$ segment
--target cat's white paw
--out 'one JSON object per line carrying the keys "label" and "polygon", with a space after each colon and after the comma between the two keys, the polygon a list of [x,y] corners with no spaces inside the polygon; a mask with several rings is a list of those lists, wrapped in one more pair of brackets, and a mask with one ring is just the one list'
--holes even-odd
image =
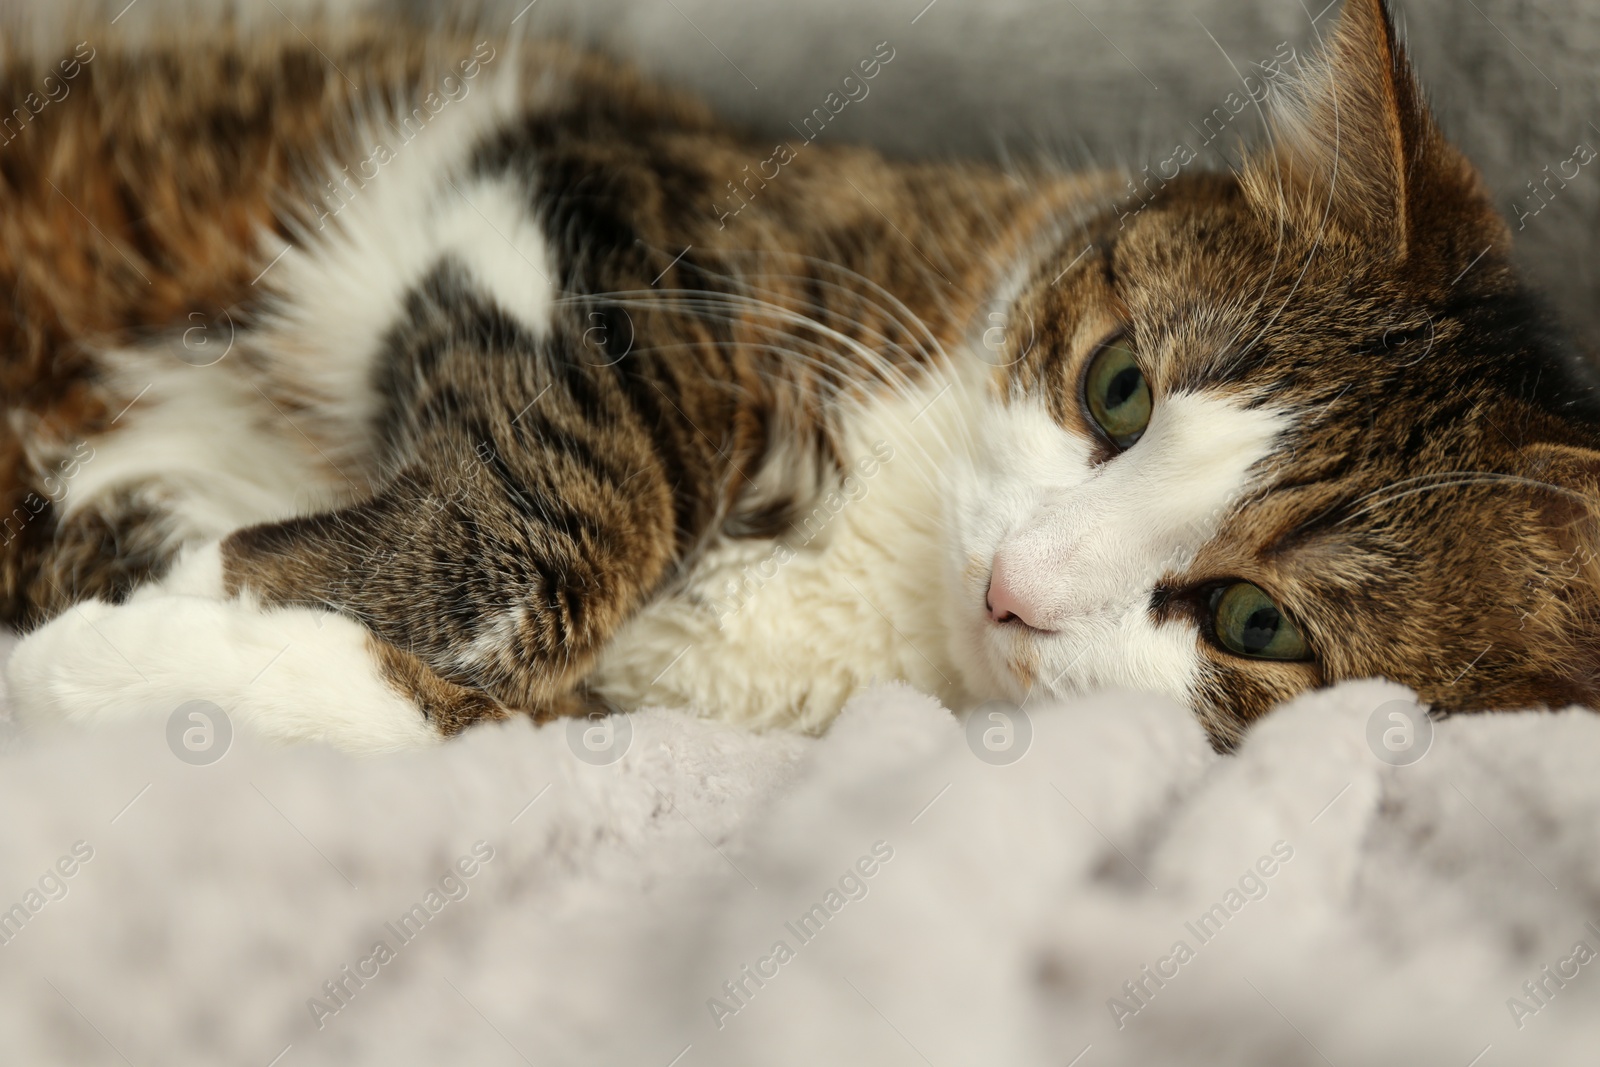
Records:
{"label": "cat's white paw", "polygon": [[[152,587],[119,607],[95,600],[74,606],[18,643],[5,673],[17,721],[30,729],[64,723],[86,727],[136,717],[166,718],[185,703],[202,699],[219,706],[235,726],[276,742],[325,741],[355,751],[380,752],[433,743],[441,739],[414,704],[387,683],[369,648],[367,631],[354,621],[330,612],[300,608],[264,608],[246,601],[174,593]],[[209,594],[204,552],[188,557],[175,572],[171,587]]]}

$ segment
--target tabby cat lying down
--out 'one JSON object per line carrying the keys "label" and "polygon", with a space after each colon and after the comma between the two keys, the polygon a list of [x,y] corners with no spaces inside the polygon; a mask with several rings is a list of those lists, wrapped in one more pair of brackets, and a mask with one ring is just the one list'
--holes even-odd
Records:
{"label": "tabby cat lying down", "polygon": [[[602,61],[555,48],[392,31],[81,56],[70,100],[41,113],[1,154],[6,405],[5,619],[30,631],[7,668],[13,703],[25,721],[101,722],[209,699],[258,734],[379,751],[453,735],[479,720],[661,702],[745,722],[821,729],[857,686],[901,678],[960,708],[1114,686],[1160,691],[1188,704],[1221,749],[1285,697],[1344,678],[1386,675],[1442,712],[1594,702],[1600,694],[1600,564],[1596,564],[1600,421],[1593,374],[1551,333],[1509,265],[1510,233],[1470,164],[1436,132],[1380,0],[1350,0],[1320,61],[1273,81],[1271,137],[1238,171],[1127,175],[890,162],[857,147],[747,141],[698,106]],[[7,72],[6,99],[19,97],[53,69],[21,62]],[[860,65],[865,78],[894,56],[887,43]]]}

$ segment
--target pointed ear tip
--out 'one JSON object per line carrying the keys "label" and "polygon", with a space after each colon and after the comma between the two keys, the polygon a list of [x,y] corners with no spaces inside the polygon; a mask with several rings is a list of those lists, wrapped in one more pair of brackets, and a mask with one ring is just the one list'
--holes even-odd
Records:
{"label": "pointed ear tip", "polygon": [[1397,65],[1406,65],[1405,47],[1400,38],[1392,7],[1386,0],[1344,0],[1332,36],[1334,49],[1341,47],[1353,49],[1359,54],[1369,55],[1376,51],[1386,52]]}
{"label": "pointed ear tip", "polygon": [[1393,6],[1386,0],[1344,0],[1338,16],[1341,24],[1351,19],[1368,19],[1386,26],[1393,26]]}

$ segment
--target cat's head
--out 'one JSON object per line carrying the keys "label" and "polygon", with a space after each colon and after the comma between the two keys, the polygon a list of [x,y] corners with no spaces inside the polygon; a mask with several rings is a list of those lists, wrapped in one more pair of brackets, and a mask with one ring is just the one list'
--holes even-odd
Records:
{"label": "cat's head", "polygon": [[999,372],[983,473],[958,494],[964,667],[984,684],[1014,697],[1108,685],[1165,690],[1192,703],[1218,745],[1232,744],[1251,720],[1293,693],[1342,679],[1382,675],[1410,686],[1438,710],[1600,703],[1600,410],[1593,375],[1547,326],[1510,265],[1511,232],[1472,166],[1436,132],[1381,0],[1349,0],[1320,60],[1277,72],[1266,145],[1236,173],[1181,172],[1154,184],[1143,174],[1125,202],[1067,236],[1023,284],[1012,313],[1035,324],[1032,346]]}

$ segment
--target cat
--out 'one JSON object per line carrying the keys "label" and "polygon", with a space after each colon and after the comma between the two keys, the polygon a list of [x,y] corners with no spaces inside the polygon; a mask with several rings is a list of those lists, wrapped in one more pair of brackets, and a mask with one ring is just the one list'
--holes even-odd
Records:
{"label": "cat", "polygon": [[[379,752],[438,741],[481,721],[666,704],[757,726],[821,730],[860,686],[899,679],[961,710],[1113,686],[1163,693],[1189,707],[1220,751],[1286,698],[1343,679],[1382,675],[1410,687],[1437,713],[1595,703],[1600,696],[1600,451],[1596,377],[1512,269],[1509,230],[1473,168],[1434,126],[1384,2],[1349,0],[1319,57],[1273,73],[1267,141],[1235,170],[1148,175],[888,160],[860,146],[761,144],[625,67],[562,46],[392,29],[94,52],[73,78],[71,100],[40,114],[0,155],[5,399],[3,619],[26,631],[6,671],[22,722],[101,723],[209,699],[258,736]],[[18,97],[54,67],[19,59],[6,67],[5,93]]]}

